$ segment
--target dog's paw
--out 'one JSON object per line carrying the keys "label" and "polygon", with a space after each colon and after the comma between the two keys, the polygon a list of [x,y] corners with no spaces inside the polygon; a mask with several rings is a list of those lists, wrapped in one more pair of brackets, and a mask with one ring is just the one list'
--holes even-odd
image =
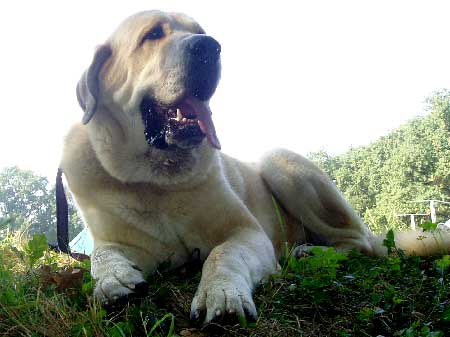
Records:
{"label": "dog's paw", "polygon": [[225,277],[222,276],[208,282],[201,282],[191,305],[191,320],[198,323],[202,316],[203,318],[206,310],[206,316],[203,322],[204,325],[213,322],[222,321],[223,317],[235,316],[241,321],[246,318],[252,320],[256,320],[257,316],[257,311],[252,298],[251,290],[245,281],[239,278]]}
{"label": "dog's paw", "polygon": [[115,264],[104,270],[105,271],[96,277],[96,285],[94,291],[94,295],[104,306],[112,305],[123,301],[127,301],[134,297],[143,296],[148,292],[148,284],[145,280],[140,269],[126,262],[120,262]]}

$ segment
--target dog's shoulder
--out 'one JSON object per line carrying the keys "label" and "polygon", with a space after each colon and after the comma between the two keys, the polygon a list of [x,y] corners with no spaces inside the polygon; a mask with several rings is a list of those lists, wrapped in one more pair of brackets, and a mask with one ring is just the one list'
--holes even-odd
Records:
{"label": "dog's shoulder", "polygon": [[92,191],[92,188],[98,185],[104,185],[108,179],[108,175],[101,165],[92,147],[86,127],[82,123],[77,123],[71,127],[64,140],[63,151],[60,167],[64,173],[72,191],[78,194],[82,194],[87,191]]}
{"label": "dog's shoulder", "polygon": [[220,153],[221,162],[225,176],[226,176],[227,180],[236,181],[236,183],[242,184],[244,180],[247,181],[251,181],[256,178],[259,178],[259,172],[258,168],[256,164],[242,161],[230,156],[223,153]]}
{"label": "dog's shoulder", "polygon": [[249,195],[267,193],[261,177],[258,166],[253,163],[244,162],[237,159],[221,153],[221,160],[224,177],[235,192],[242,198],[248,198]]}

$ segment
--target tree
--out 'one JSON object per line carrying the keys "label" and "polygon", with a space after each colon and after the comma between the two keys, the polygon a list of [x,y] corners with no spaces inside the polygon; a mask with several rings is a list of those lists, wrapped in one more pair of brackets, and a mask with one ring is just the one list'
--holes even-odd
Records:
{"label": "tree", "polygon": [[[427,204],[413,204],[408,201],[428,199],[450,200],[450,90],[441,90],[436,92],[426,100],[428,115],[424,117],[416,118],[369,145],[350,150],[341,155],[332,157],[325,153],[321,152],[310,155],[311,159],[327,172],[357,211],[362,215],[371,228],[376,231],[380,231],[390,227],[399,227],[406,226],[409,219],[398,217],[398,213],[428,213]],[[450,207],[439,206],[438,221],[444,221],[450,218]]]}
{"label": "tree", "polygon": [[[55,188],[49,184],[48,178],[34,174],[32,171],[22,170],[17,167],[9,167],[0,172],[0,217],[4,219],[2,223],[6,224],[10,230],[28,230],[30,234],[40,233],[44,233],[50,242],[56,242],[56,219]],[[69,233],[72,238],[83,228],[81,220],[77,213],[69,196],[68,200],[69,202],[70,224]]]}

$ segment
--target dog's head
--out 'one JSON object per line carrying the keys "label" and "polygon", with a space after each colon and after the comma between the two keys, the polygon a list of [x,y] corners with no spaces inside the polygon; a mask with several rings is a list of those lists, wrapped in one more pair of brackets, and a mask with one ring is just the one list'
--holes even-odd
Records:
{"label": "dog's head", "polygon": [[[194,154],[206,147],[220,149],[220,144],[216,134],[209,107],[209,100],[215,91],[220,77],[220,44],[214,39],[206,34],[196,22],[183,14],[151,11],[136,14],[125,20],[105,43],[98,48],[91,65],[83,75],[77,87],[77,95],[80,105],[84,111],[83,123],[91,127],[90,137],[98,156],[110,173],[125,181],[151,181],[150,175],[161,175],[183,169],[183,165],[194,166]],[[116,161],[128,161],[127,171],[134,171],[132,179],[131,173],[122,172],[125,164]],[[163,163],[166,170],[156,166],[155,161]],[[140,174],[136,171],[147,170],[151,171],[146,174]],[[111,144],[107,150],[106,144]]]}

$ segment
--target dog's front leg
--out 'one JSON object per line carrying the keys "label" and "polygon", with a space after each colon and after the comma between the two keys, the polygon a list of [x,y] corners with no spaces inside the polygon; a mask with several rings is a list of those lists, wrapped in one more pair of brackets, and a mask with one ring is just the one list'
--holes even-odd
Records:
{"label": "dog's front leg", "polygon": [[247,316],[254,319],[258,316],[252,297],[252,293],[255,286],[265,277],[276,272],[278,267],[272,244],[266,235],[262,230],[244,229],[239,231],[222,244],[214,248],[209,255],[203,267],[201,280],[191,306],[191,320],[198,320],[201,312],[206,311],[204,325],[227,314],[237,315],[239,317]]}
{"label": "dog's front leg", "polygon": [[147,291],[148,287],[147,283],[144,278],[141,268],[124,256],[124,248],[114,244],[101,245],[96,247],[91,258],[91,275],[96,281],[96,285],[94,291],[94,296],[98,299],[105,305],[111,304],[121,299],[127,299],[131,296],[139,294]]}

